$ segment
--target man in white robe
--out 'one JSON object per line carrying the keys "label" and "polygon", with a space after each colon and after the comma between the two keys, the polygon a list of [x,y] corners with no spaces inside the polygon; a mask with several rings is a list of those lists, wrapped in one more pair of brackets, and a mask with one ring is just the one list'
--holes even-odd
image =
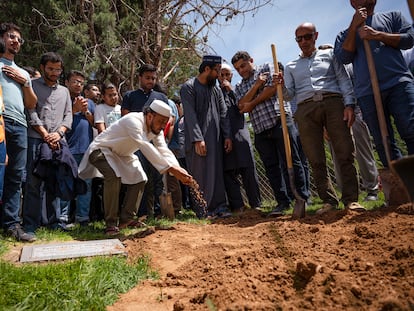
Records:
{"label": "man in white robe", "polygon": [[[104,215],[107,235],[115,235],[119,233],[119,229],[130,227],[139,226],[139,222],[134,219],[140,203],[147,177],[138,158],[134,153],[139,149],[160,173],[170,173],[186,184],[194,183],[192,177],[187,171],[180,167],[174,155],[167,146],[162,132],[171,114],[171,107],[159,100],[154,100],[144,112],[135,112],[127,114],[96,137],[89,147],[79,166],[79,176],[83,178],[104,177]],[[125,184],[127,189],[121,210],[119,214],[119,195],[121,184]]]}

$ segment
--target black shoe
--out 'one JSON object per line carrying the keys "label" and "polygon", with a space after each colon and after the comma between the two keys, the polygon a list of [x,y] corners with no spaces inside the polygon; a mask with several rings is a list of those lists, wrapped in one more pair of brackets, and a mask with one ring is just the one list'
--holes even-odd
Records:
{"label": "black shoe", "polygon": [[272,210],[268,215],[268,216],[272,217],[276,217],[283,216],[286,210],[289,209],[289,206],[284,204],[278,204],[275,209]]}
{"label": "black shoe", "polygon": [[36,236],[32,233],[27,233],[21,228],[20,224],[17,224],[12,227],[8,228],[6,232],[7,234],[8,235],[14,238],[15,240],[25,242],[32,242],[36,241]]}

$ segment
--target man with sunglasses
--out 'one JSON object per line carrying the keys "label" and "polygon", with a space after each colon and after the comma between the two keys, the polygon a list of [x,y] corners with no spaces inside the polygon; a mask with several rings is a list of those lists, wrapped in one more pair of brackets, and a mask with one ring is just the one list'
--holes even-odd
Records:
{"label": "man with sunglasses", "polygon": [[392,118],[401,137],[406,143],[408,154],[414,154],[414,90],[413,77],[400,50],[413,47],[414,41],[414,31],[411,24],[404,18],[400,12],[374,13],[376,0],[351,0],[350,2],[355,11],[348,29],[340,33],[337,37],[335,47],[335,54],[344,64],[352,63],[355,77],[355,93],[364,118],[374,139],[375,146],[384,167],[388,165],[377,115],[375,103],[364,45],[364,40],[368,40],[370,48],[372,52],[378,78],[386,124],[389,133],[391,161],[402,157],[401,152],[396,144],[391,119]]}
{"label": "man with sunglasses", "polygon": [[34,241],[33,237],[25,233],[20,225],[19,211],[21,204],[21,185],[27,159],[27,124],[24,109],[36,107],[37,97],[33,91],[29,73],[18,66],[14,61],[15,57],[19,52],[24,41],[19,27],[12,23],[2,23],[0,26],[0,36],[3,40],[5,44],[5,49],[0,60],[0,83],[2,87],[5,110],[3,116],[4,116],[7,145],[7,152],[9,160],[5,170],[4,183],[4,192],[1,213],[1,223],[5,233],[20,241]]}
{"label": "man with sunglasses", "polygon": [[295,34],[298,45],[302,52],[298,59],[290,62],[286,65],[284,76],[280,75],[276,79],[276,83],[284,83],[286,94],[289,99],[295,97],[298,106],[294,116],[298,126],[303,148],[312,168],[313,177],[319,196],[323,202],[323,206],[316,214],[322,214],[330,210],[337,208],[339,201],[327,171],[323,132],[325,127],[330,137],[340,168],[341,178],[343,182],[342,201],[346,208],[358,210],[364,210],[362,206],[358,204],[358,186],[357,175],[354,163],[354,146],[350,132],[350,128],[355,118],[354,114],[355,100],[351,80],[344,67],[334,56],[332,49],[324,50],[317,49],[315,44],[318,36],[315,25],[307,22],[297,26]]}

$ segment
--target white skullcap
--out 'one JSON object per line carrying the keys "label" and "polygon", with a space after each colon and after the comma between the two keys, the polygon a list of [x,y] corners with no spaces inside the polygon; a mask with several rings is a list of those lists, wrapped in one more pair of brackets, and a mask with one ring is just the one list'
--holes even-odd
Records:
{"label": "white skullcap", "polygon": [[226,69],[230,71],[232,71],[232,69],[230,65],[226,63],[222,63],[221,65],[221,69]]}
{"label": "white skullcap", "polygon": [[150,107],[151,110],[165,117],[170,117],[171,115],[171,109],[169,105],[164,102],[160,100],[154,99],[156,100],[153,100],[149,107]]}

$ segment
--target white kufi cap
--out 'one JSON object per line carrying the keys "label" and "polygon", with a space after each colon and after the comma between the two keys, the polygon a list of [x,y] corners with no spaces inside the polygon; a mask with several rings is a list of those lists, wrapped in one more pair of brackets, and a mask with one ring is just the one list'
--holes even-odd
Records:
{"label": "white kufi cap", "polygon": [[149,107],[150,107],[151,110],[165,117],[170,117],[171,115],[171,109],[169,105],[164,102],[160,100],[154,99],[156,100],[153,100]]}

